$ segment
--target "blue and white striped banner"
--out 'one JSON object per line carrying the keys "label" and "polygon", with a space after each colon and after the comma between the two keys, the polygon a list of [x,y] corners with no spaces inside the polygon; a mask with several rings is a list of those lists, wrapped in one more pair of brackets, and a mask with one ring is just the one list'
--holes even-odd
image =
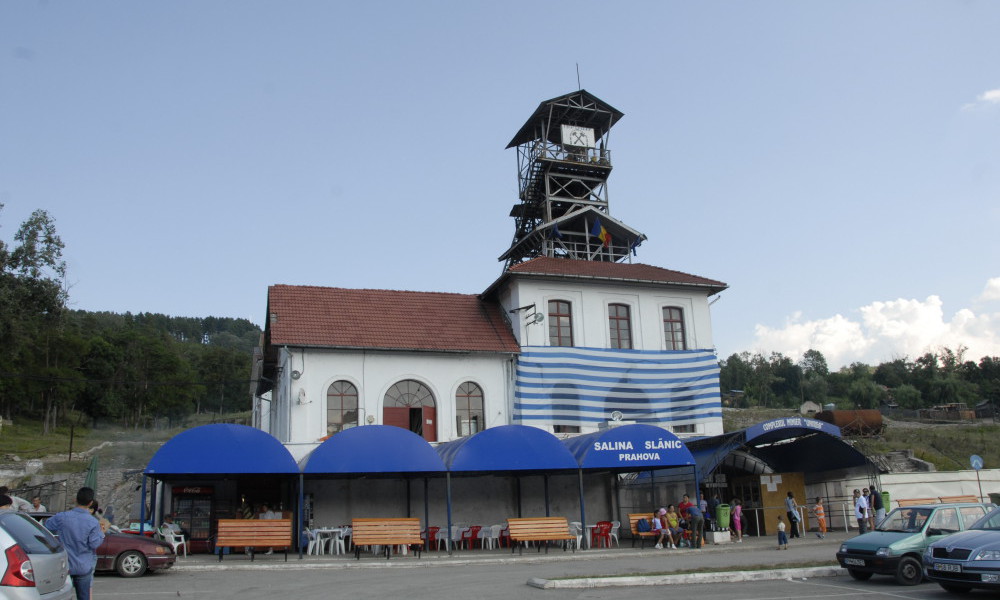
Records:
{"label": "blue and white striped banner", "polygon": [[718,359],[712,350],[661,351],[619,350],[575,347],[524,347],[517,363],[514,415],[515,421],[527,424],[589,425],[610,420],[610,414],[617,409],[626,421],[673,426],[704,423],[721,418],[721,406]]}

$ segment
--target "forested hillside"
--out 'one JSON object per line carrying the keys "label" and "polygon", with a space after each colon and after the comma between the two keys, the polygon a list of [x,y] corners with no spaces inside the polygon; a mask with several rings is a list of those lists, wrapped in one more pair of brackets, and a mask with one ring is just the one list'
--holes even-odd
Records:
{"label": "forested hillside", "polygon": [[245,319],[172,317],[159,314],[119,314],[68,310],[69,295],[65,285],[65,264],[62,258],[63,244],[56,232],[53,220],[45,211],[37,210],[18,228],[11,246],[0,240],[0,415],[8,419],[39,420],[45,432],[72,419],[74,423],[112,422],[127,427],[143,427],[162,417],[177,420],[193,413],[246,411],[250,408],[249,379],[252,350],[258,343],[261,329]]}

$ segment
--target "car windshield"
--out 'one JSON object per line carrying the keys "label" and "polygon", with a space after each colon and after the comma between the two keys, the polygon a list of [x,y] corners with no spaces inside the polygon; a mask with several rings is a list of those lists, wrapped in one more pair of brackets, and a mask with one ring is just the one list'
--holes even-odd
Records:
{"label": "car windshield", "polygon": [[932,511],[930,508],[897,508],[890,513],[876,528],[878,531],[915,533],[921,531]]}
{"label": "car windshield", "polygon": [[996,508],[991,512],[971,526],[970,529],[985,530],[990,530],[995,531],[1000,530],[1000,508]]}

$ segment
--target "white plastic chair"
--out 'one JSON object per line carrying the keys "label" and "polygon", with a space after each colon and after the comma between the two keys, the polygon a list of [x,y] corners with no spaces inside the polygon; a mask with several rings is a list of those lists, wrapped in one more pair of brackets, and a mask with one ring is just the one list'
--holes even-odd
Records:
{"label": "white plastic chair", "polygon": [[612,528],[610,532],[610,537],[618,546],[620,549],[620,543],[618,533],[619,535],[619,530],[621,525],[620,521],[612,521]]}
{"label": "white plastic chair", "polygon": [[161,526],[158,531],[159,536],[165,541],[171,545],[175,554],[178,554],[178,548],[183,546],[184,550],[184,556],[187,557],[187,542],[182,534],[176,533],[166,526]]}
{"label": "white plastic chair", "polygon": [[318,555],[322,553],[322,542],[318,537],[314,530],[306,529],[306,535],[308,540],[307,551],[306,550],[307,555]]}
{"label": "white plastic chair", "polygon": [[570,534],[576,536],[576,549],[580,551],[583,537],[583,530],[581,522],[570,522],[569,525]]}
{"label": "white plastic chair", "polygon": [[499,540],[499,533],[504,526],[497,524],[483,528],[480,532],[480,538],[484,547],[488,547],[490,549],[494,549],[497,547]]}
{"label": "white plastic chair", "polygon": [[334,533],[329,539],[330,547],[330,554],[346,554],[346,549],[345,544],[344,533],[342,530]]}

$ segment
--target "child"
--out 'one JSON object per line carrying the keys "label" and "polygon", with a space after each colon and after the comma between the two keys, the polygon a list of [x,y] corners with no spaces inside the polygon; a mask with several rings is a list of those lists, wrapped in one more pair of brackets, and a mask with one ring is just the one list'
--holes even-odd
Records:
{"label": "child", "polygon": [[733,529],[736,539],[736,543],[742,543],[743,539],[742,526],[743,513],[742,508],[742,503],[740,499],[733,499],[733,510],[732,515]]}
{"label": "child", "polygon": [[825,515],[825,510],[822,497],[817,497],[813,512],[817,520],[819,530],[816,534],[818,538],[823,539],[827,530]]}
{"label": "child", "polygon": [[778,550],[787,550],[788,546],[788,540],[786,534],[786,526],[782,516],[778,514],[778,527],[777,525],[778,532]]}

